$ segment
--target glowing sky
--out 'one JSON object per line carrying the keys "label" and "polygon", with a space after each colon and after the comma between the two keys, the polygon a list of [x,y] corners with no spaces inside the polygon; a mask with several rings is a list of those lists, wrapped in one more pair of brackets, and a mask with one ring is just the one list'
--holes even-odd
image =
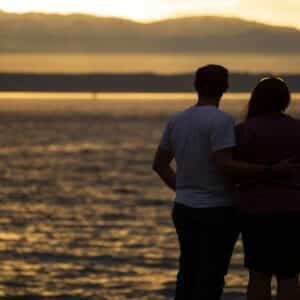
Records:
{"label": "glowing sky", "polygon": [[139,21],[148,21],[177,16],[198,15],[213,15],[234,16],[261,21],[267,23],[300,27],[300,0],[202,0],[9,0],[0,2],[0,9],[7,11],[18,12],[36,11],[43,12],[56,12],[65,13],[74,12],[87,13],[105,16],[113,16],[129,18]]}

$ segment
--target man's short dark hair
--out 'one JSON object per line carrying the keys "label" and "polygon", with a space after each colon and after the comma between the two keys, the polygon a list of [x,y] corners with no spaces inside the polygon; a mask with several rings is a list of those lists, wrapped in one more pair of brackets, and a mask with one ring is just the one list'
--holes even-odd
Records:
{"label": "man's short dark hair", "polygon": [[228,89],[229,83],[228,84],[229,78],[229,74],[228,70],[224,67],[219,65],[208,65],[198,69],[195,76],[195,81],[194,85],[196,90],[200,96],[212,97],[221,96]]}

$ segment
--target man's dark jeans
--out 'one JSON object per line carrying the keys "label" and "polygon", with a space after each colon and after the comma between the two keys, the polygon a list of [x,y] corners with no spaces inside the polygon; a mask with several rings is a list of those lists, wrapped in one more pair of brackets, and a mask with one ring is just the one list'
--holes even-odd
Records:
{"label": "man's dark jeans", "polygon": [[179,270],[177,278],[177,282],[175,300],[219,300],[222,295],[225,281],[224,278],[227,273],[234,246],[239,232],[237,222],[237,218],[234,209],[225,207],[219,208],[192,208],[179,204],[175,203],[173,211],[173,220],[179,240],[180,252]]}

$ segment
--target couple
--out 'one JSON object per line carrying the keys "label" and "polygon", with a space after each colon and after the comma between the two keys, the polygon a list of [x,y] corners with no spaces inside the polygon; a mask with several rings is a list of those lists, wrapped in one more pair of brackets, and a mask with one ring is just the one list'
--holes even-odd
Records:
{"label": "couple", "polygon": [[[221,298],[224,286],[224,278],[227,273],[234,245],[241,231],[245,255],[245,265],[249,272],[249,281],[247,295],[247,300],[271,300],[271,280],[274,275],[278,282],[277,300],[299,300],[300,242],[300,176],[297,162],[300,158],[300,122],[283,113],[290,103],[290,92],[283,79],[271,77],[262,79],[253,91],[248,107],[248,113],[245,121],[235,127],[233,118],[218,108],[222,95],[228,88],[228,72],[223,66],[209,65],[198,69],[195,79],[195,88],[198,94],[198,102],[193,106],[171,117],[165,129],[153,163],[153,168],[167,185],[177,193],[173,210],[173,220],[179,240],[180,256],[175,300],[217,300]],[[176,171],[172,168],[171,163],[174,158],[176,162]]]}

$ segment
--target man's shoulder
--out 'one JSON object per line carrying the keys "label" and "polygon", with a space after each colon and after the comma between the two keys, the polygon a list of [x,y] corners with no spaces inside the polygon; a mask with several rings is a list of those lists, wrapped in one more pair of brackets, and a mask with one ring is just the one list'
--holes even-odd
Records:
{"label": "man's shoulder", "polygon": [[217,107],[216,111],[219,116],[224,118],[227,119],[232,119],[230,120],[234,119],[232,115],[227,112],[224,111],[218,108]]}
{"label": "man's shoulder", "polygon": [[191,108],[187,108],[187,109],[173,113],[169,118],[168,121],[168,123],[173,123],[179,120],[180,119],[187,117],[189,113],[190,109]]}
{"label": "man's shoulder", "polygon": [[195,107],[191,107],[181,111],[175,113],[170,116],[168,122],[171,124],[173,124],[184,119],[190,118],[191,114],[198,113],[202,115],[202,120],[206,119],[210,121],[214,120],[222,122],[226,122],[226,121],[230,122],[234,122],[234,120],[233,116],[226,112],[216,107],[210,106],[212,107],[206,107],[204,110],[202,106],[197,108]]}
{"label": "man's shoulder", "polygon": [[223,123],[233,123],[235,122],[234,117],[230,114],[222,110],[217,108],[214,112],[214,119],[218,124],[218,122]]}

